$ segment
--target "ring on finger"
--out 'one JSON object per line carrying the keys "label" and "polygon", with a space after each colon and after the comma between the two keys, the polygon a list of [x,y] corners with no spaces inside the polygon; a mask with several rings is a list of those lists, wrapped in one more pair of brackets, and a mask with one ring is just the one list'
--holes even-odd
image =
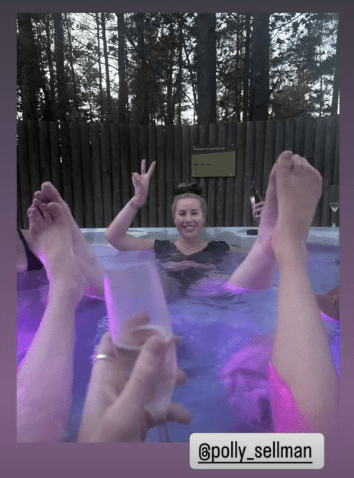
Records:
{"label": "ring on finger", "polygon": [[93,363],[101,359],[110,361],[115,362],[116,362],[116,360],[113,356],[106,354],[96,354],[98,355],[94,355],[92,358]]}

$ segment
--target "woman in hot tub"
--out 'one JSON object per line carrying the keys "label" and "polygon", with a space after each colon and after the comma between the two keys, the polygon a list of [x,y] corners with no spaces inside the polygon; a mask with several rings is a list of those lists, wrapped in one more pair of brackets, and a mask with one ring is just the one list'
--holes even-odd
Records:
{"label": "woman in hot tub", "polygon": [[[133,173],[132,178],[135,191],[134,196],[120,212],[107,229],[105,236],[108,242],[117,249],[122,251],[141,250],[149,250],[154,251],[162,267],[167,270],[169,276],[175,277],[185,289],[192,283],[208,276],[220,277],[216,267],[223,259],[227,252],[237,250],[223,241],[205,241],[201,236],[206,220],[206,202],[201,196],[201,189],[196,185],[185,186],[181,184],[176,190],[176,194],[172,207],[173,219],[178,232],[178,239],[174,242],[157,240],[150,238],[134,237],[127,232],[137,212],[144,204],[147,198],[150,179],[155,167],[154,161],[146,173],[146,161],[142,160],[141,174]],[[244,289],[267,289],[272,282],[276,264],[275,256],[270,245],[271,232],[276,223],[277,215],[277,207],[274,184],[274,168],[270,177],[267,193],[267,198],[262,211],[262,218],[255,243],[243,262],[229,279],[229,283]]]}

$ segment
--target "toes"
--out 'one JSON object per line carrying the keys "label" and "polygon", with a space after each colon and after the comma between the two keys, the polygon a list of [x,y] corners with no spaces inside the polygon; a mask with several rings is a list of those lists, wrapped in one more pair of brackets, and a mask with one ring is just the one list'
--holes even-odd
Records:
{"label": "toes", "polygon": [[40,205],[46,201],[43,201],[37,198],[34,198],[32,202],[32,206],[39,208]]}
{"label": "toes", "polygon": [[57,219],[62,215],[63,211],[62,207],[57,203],[56,202],[52,202],[47,205],[47,209],[53,219],[53,220]]}
{"label": "toes", "polygon": [[29,213],[28,218],[36,220],[40,225],[43,220],[42,213],[37,207],[31,206],[29,209]]}
{"label": "toes", "polygon": [[296,154],[296,155],[293,156],[294,169],[297,170],[302,170],[306,168],[308,164],[308,163],[305,158],[301,157],[301,156]]}
{"label": "toes", "polygon": [[50,213],[50,209],[49,211],[48,206],[46,203],[42,203],[39,207],[39,209],[43,216],[44,220],[48,223],[52,222],[53,219]]}
{"label": "toes", "polygon": [[31,205],[27,210],[27,217],[30,217],[31,214],[33,209],[33,205]]}
{"label": "toes", "polygon": [[37,191],[34,193],[34,197],[33,202],[36,201],[37,201],[37,203],[47,202],[46,201],[46,199],[43,194],[42,191]]}
{"label": "toes", "polygon": [[43,219],[41,215],[40,215],[37,210],[38,215],[37,215],[34,213],[32,213],[29,217],[29,229],[31,233],[31,234],[35,233],[35,235],[39,234],[42,228],[42,223]]}
{"label": "toes", "polygon": [[283,167],[286,168],[292,168],[293,164],[293,155],[292,151],[283,151],[279,156],[276,162],[277,166]]}
{"label": "toes", "polygon": [[41,191],[45,199],[53,200],[54,201],[58,201],[61,197],[59,193],[52,183],[50,182],[43,182],[41,186]]}

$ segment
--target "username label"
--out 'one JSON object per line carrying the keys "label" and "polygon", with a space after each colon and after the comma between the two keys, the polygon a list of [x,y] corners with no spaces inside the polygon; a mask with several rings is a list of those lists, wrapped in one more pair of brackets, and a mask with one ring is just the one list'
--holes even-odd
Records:
{"label": "username label", "polygon": [[190,467],[194,469],[320,469],[324,467],[324,435],[319,433],[193,433],[190,437]]}

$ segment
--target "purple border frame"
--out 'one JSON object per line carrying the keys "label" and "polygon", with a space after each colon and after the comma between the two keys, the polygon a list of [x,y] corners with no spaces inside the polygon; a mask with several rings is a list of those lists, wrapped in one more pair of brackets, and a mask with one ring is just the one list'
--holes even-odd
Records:
{"label": "purple border frame", "polygon": [[[2,328],[0,353],[1,389],[0,474],[4,477],[62,477],[70,478],[79,475],[97,477],[101,472],[121,477],[159,476],[186,477],[214,476],[213,472],[193,470],[189,467],[189,444],[72,444],[68,443],[48,445],[17,444],[15,432],[16,414],[15,400],[16,386],[16,323],[15,319],[16,289],[15,257],[16,197],[16,46],[15,21],[17,12],[32,11],[215,11],[215,2],[197,0],[191,1],[180,0],[177,6],[166,6],[166,1],[150,0],[147,5],[143,0],[131,0],[127,7],[112,0],[104,0],[99,3],[99,10],[92,0],[62,0],[56,9],[46,1],[30,1],[17,0],[1,6],[0,27],[0,46],[2,67],[1,82],[1,157],[0,189],[1,205],[1,288],[0,312]],[[325,467],[321,470],[286,470],[286,476],[311,476],[332,477],[336,472],[342,477],[351,476],[354,463],[352,447],[353,439],[353,382],[352,375],[354,347],[354,323],[351,312],[354,308],[353,301],[353,258],[351,241],[354,237],[354,228],[352,207],[354,203],[354,188],[352,184],[354,164],[352,157],[354,132],[352,79],[354,52],[354,6],[349,6],[348,0],[329,1],[298,0],[295,8],[284,8],[284,2],[277,0],[269,0],[264,9],[264,2],[252,0],[245,5],[231,0],[221,0],[217,6],[218,11],[335,11],[340,12],[341,109],[340,126],[341,237],[340,242],[342,260],[340,268],[341,291],[340,296],[342,332],[341,355],[341,377],[340,430],[337,438],[326,442]],[[246,476],[284,476],[284,471],[264,470],[248,470]],[[237,471],[217,471],[217,476],[235,476]]]}

